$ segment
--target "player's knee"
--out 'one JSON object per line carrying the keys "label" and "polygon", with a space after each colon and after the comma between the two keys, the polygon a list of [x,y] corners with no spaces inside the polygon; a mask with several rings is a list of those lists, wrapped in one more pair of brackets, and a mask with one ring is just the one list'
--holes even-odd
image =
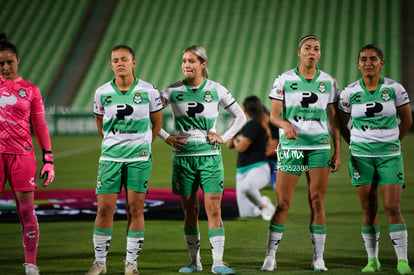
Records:
{"label": "player's knee", "polygon": [[391,204],[389,205],[385,204],[384,207],[385,212],[387,216],[392,217],[400,217],[401,215],[399,204]]}
{"label": "player's knee", "polygon": [[144,211],[143,207],[141,207],[137,205],[132,205],[127,208],[128,214],[134,217],[143,214],[143,209]]}
{"label": "player's knee", "polygon": [[108,205],[104,205],[102,206],[98,206],[98,208],[97,215],[103,218],[110,217],[112,217],[114,213],[115,209],[116,208]]}
{"label": "player's knee", "polygon": [[291,200],[290,199],[286,199],[279,197],[277,203],[277,208],[279,212],[281,212],[288,211],[290,207],[291,203]]}
{"label": "player's knee", "polygon": [[324,204],[323,199],[318,198],[316,199],[311,200],[311,207],[314,213],[315,211],[315,213],[322,212],[324,209]]}

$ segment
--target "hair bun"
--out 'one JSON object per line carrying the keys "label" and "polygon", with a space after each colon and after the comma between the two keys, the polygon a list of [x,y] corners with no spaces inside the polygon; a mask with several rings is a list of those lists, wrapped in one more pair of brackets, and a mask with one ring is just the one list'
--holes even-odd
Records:
{"label": "hair bun", "polygon": [[0,33],[0,43],[8,43],[7,37],[5,33]]}

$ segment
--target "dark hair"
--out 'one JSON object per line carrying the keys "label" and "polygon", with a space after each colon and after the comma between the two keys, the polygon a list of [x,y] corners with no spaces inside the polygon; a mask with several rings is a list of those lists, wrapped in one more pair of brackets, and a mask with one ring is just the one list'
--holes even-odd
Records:
{"label": "dark hair", "polygon": [[18,51],[15,45],[8,41],[7,37],[5,33],[0,33],[0,51],[10,50],[11,51],[15,54],[17,58],[19,58]]}
{"label": "dark hair", "polygon": [[243,106],[245,109],[247,113],[251,118],[260,122],[262,120],[263,114],[263,109],[262,104],[260,100],[257,96],[253,95],[245,98],[243,102]]}
{"label": "dark hair", "polygon": [[263,106],[260,100],[257,96],[253,95],[245,98],[243,102],[243,106],[247,114],[253,119],[259,122],[265,130],[267,135],[268,139],[270,138],[270,130],[267,122],[265,119]]}
{"label": "dark hair", "polygon": [[314,39],[318,41],[320,43],[321,43],[319,38],[316,35],[310,34],[311,35],[307,35],[301,38],[298,45],[298,49],[300,49],[304,43],[306,41],[310,39]]}
{"label": "dark hair", "polygon": [[358,56],[358,61],[360,56],[360,55],[364,50],[371,49],[376,51],[380,60],[383,60],[383,52],[381,48],[375,44],[368,44],[364,46],[360,49]]}
{"label": "dark hair", "polygon": [[117,45],[113,47],[110,53],[110,58],[111,60],[111,56],[112,52],[120,49],[125,49],[129,51],[133,58],[134,61],[135,59],[135,55],[134,50],[130,47],[126,45]]}

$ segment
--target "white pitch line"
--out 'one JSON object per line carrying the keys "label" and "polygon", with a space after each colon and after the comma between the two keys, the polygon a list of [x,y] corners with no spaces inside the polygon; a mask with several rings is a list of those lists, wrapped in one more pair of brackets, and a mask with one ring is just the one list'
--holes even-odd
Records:
{"label": "white pitch line", "polygon": [[65,151],[56,153],[54,153],[54,157],[55,159],[68,157],[82,154],[87,153],[94,151],[100,150],[100,148],[98,147],[93,147],[87,146],[89,147],[83,147]]}

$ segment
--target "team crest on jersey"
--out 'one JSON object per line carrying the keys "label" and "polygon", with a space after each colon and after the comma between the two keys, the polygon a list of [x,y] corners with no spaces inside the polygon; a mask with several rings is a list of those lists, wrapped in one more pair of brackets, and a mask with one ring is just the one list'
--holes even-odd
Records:
{"label": "team crest on jersey", "polygon": [[213,99],[213,97],[211,93],[212,92],[206,91],[204,96],[204,100],[207,102],[211,102]]}
{"label": "team crest on jersey", "polygon": [[359,180],[361,177],[359,173],[355,168],[353,171],[353,178],[357,180]]}
{"label": "team crest on jersey", "polygon": [[22,88],[18,91],[18,95],[22,98],[25,98],[27,95],[26,91]]}
{"label": "team crest on jersey", "polygon": [[318,88],[318,90],[322,93],[326,92],[326,86],[324,82],[320,82]]}
{"label": "team crest on jersey", "polygon": [[383,90],[382,92],[381,99],[385,101],[388,101],[391,97],[389,94],[388,90]]}
{"label": "team crest on jersey", "polygon": [[136,104],[140,104],[143,100],[141,95],[140,93],[136,93],[133,99],[133,100]]}

